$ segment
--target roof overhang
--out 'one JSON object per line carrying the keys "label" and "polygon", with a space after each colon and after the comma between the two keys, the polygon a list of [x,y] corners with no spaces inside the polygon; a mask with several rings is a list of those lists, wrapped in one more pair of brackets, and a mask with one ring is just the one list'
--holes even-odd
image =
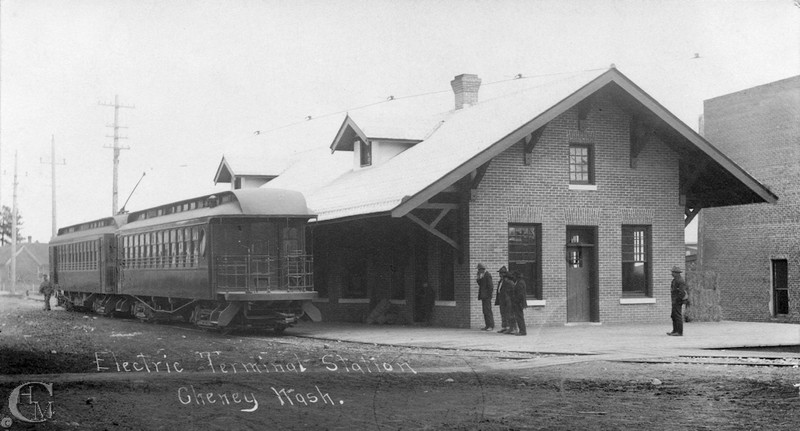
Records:
{"label": "roof overhang", "polygon": [[[774,203],[778,200],[775,195],[651,97],[618,70],[612,68],[566,97],[531,120],[426,187],[415,195],[404,197],[401,203],[391,211],[392,217],[402,217],[421,205],[437,194],[477,169],[485,163],[544,126],[554,119],[601,90],[612,91],[618,99],[624,101],[628,109],[636,110],[655,126],[663,136],[668,138],[665,143],[679,153],[681,158],[681,194],[685,196],[687,208],[735,205],[751,203]],[[724,187],[727,192],[721,193],[719,187]],[[695,177],[693,181],[688,181],[691,176]]]}

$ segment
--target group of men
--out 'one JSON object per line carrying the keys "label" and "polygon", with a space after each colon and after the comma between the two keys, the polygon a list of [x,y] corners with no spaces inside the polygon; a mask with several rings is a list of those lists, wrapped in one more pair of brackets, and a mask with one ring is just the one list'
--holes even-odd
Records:
{"label": "group of men", "polygon": [[[524,310],[527,306],[526,297],[526,284],[522,275],[518,270],[510,274],[505,266],[499,268],[500,279],[497,285],[497,295],[494,304],[500,306],[502,329],[497,332],[522,336],[526,335],[526,327],[524,317]],[[682,269],[676,266],[671,271],[673,278],[671,285],[671,300],[672,304],[671,317],[674,329],[666,334],[670,336],[683,336],[683,306],[690,304],[687,286],[681,275]],[[494,329],[494,319],[492,307],[492,295],[494,286],[491,275],[487,272],[485,266],[479,263],[477,267],[478,271],[476,281],[479,287],[478,298],[482,303],[482,308],[485,321],[485,325],[482,329],[487,331]]]}
{"label": "group of men", "polygon": [[[502,329],[497,332],[512,335],[524,336],[527,334],[523,310],[527,307],[526,294],[527,287],[523,276],[518,270],[510,273],[504,265],[498,270],[500,278],[497,284],[497,294],[494,304],[499,306],[501,315]],[[477,265],[478,272],[476,280],[479,287],[478,299],[482,301],[482,306],[485,322],[484,330],[489,331],[494,329],[494,318],[492,308],[492,296],[494,285],[492,278],[482,263]]]}

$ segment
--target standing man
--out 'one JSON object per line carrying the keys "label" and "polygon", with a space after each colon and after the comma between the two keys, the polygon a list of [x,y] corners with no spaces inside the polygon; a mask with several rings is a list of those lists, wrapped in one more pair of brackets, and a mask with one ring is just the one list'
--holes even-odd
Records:
{"label": "standing man", "polygon": [[513,278],[515,282],[512,297],[512,306],[514,319],[518,328],[518,333],[515,335],[524,336],[527,334],[526,330],[526,326],[524,318],[524,310],[527,306],[527,301],[526,296],[527,287],[521,272],[519,271],[514,271]]}
{"label": "standing man", "polygon": [[480,263],[477,266],[477,276],[476,281],[479,287],[478,298],[482,303],[482,309],[485,322],[484,331],[493,330],[494,326],[492,303],[493,283],[491,275],[487,272],[485,266]]}
{"label": "standing man", "polygon": [[517,328],[513,304],[514,292],[514,281],[511,273],[505,272],[503,275],[500,289],[501,293],[501,310],[505,310],[506,322],[508,326],[504,333],[508,334],[516,334]]}
{"label": "standing man", "polygon": [[673,279],[671,283],[671,303],[672,305],[671,316],[673,327],[673,331],[666,334],[670,336],[683,336],[683,318],[682,307],[689,302],[688,297],[688,289],[686,284],[681,275],[682,271],[680,267],[674,266],[671,271]]}
{"label": "standing man", "polygon": [[499,306],[501,317],[501,324],[502,328],[497,332],[502,333],[506,333],[512,330],[511,320],[509,318],[509,314],[507,306],[508,302],[507,300],[509,284],[506,283],[508,272],[506,266],[502,266],[498,271],[500,276],[498,283],[495,304]]}
{"label": "standing man", "polygon": [[54,290],[53,285],[49,281],[47,274],[45,274],[39,288],[39,293],[44,296],[44,310],[49,311],[51,310],[50,305],[50,299],[52,294]]}

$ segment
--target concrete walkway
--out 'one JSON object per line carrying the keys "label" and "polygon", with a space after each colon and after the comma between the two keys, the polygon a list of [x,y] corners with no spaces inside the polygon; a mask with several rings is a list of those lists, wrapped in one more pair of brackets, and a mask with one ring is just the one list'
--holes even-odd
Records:
{"label": "concrete walkway", "polygon": [[[541,365],[596,360],[619,360],[687,356],[748,356],[739,351],[706,350],[745,347],[790,346],[800,345],[800,324],[737,322],[695,322],[685,324],[684,337],[672,337],[665,334],[672,329],[669,320],[663,324],[593,325],[530,327],[527,336],[513,336],[472,329],[440,328],[427,327],[353,324],[327,322],[317,323],[303,323],[288,330],[287,334],[303,337],[384,345],[468,350],[522,352],[560,355],[545,361]],[[800,357],[800,353],[770,353],[768,357]]]}

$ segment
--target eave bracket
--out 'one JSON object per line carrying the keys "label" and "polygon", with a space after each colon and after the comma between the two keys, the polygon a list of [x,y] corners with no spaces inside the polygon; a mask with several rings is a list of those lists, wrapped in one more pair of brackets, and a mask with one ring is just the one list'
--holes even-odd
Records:
{"label": "eave bracket", "polygon": [[541,137],[544,131],[545,127],[543,126],[533,132],[529,135],[524,138],[524,165],[531,165],[532,161],[532,152],[534,148],[537,144]]}

